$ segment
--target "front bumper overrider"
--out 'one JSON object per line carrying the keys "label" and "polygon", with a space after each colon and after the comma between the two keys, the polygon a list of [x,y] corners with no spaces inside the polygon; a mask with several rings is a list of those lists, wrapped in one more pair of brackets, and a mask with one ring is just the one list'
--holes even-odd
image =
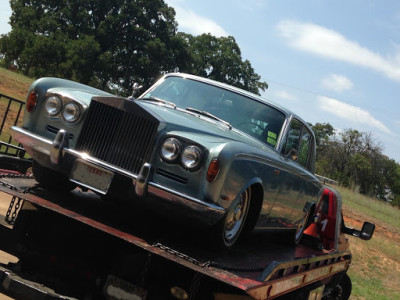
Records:
{"label": "front bumper overrider", "polygon": [[[139,174],[135,174],[79,151],[69,148],[69,134],[64,129],[59,130],[54,140],[50,140],[19,127],[13,126],[10,131],[13,139],[23,145],[28,154],[41,165],[63,174],[68,177],[76,160],[80,160],[103,169],[110,171],[114,174],[131,179],[132,184],[134,188],[136,196],[143,198],[149,201],[156,201],[179,209],[183,214],[188,214],[202,223],[209,225],[215,224],[223,216],[225,212],[224,208],[181,193],[151,181],[150,176],[152,167],[149,163],[145,163],[140,170]],[[90,189],[90,186],[85,186]]]}

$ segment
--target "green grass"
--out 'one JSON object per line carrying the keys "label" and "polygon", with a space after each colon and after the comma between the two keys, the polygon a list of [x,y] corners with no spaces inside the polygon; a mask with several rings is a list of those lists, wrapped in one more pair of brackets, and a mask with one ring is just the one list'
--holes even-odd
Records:
{"label": "green grass", "polygon": [[[3,68],[0,68],[0,93],[15,99],[25,102],[26,97],[29,87],[34,80],[35,79],[30,78]],[[2,130],[0,134],[0,141],[8,142],[10,135],[10,128],[14,125],[17,114],[20,108],[20,103],[14,102],[10,105],[6,121]],[[3,117],[6,111],[9,100],[3,96],[0,100],[0,122],[3,122]],[[17,125],[21,125],[23,117],[23,108],[22,108],[20,117]],[[15,154],[17,150],[11,148],[7,149],[9,154]],[[4,152],[6,148],[5,146],[0,146],[0,152]],[[18,143],[11,142],[15,145]]]}
{"label": "green grass", "polygon": [[30,86],[34,79],[25,76],[0,67],[0,93],[19,100],[25,101],[27,92]]}
{"label": "green grass", "polygon": [[351,276],[352,280],[352,294],[351,299],[364,299],[385,300],[400,299],[400,293],[392,293],[394,294],[389,293],[387,289],[384,285],[381,279],[375,278],[367,278],[358,274],[354,274]]}
{"label": "green grass", "polygon": [[350,243],[350,249],[353,255],[353,260],[348,273],[352,280],[353,288],[350,299],[400,299],[400,210],[396,207],[378,200],[363,196],[345,188],[337,187],[343,198],[343,207],[345,218],[347,217],[356,224],[360,224],[365,221],[370,221],[376,225],[376,229],[373,238],[367,242],[354,237],[349,237]]}
{"label": "green grass", "polygon": [[344,203],[356,211],[369,216],[375,219],[396,227],[400,229],[400,209],[382,201],[371,198],[352,192],[351,190],[339,187],[337,188],[341,195]]}

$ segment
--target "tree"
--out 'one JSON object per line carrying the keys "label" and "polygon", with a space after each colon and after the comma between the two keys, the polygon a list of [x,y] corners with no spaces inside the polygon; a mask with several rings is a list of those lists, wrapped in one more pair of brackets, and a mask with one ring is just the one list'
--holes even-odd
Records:
{"label": "tree", "polygon": [[228,83],[256,93],[267,88],[267,82],[261,82],[248,60],[242,61],[240,50],[233,37],[218,38],[208,34],[196,37],[186,34],[177,34],[177,24],[175,20],[175,11],[162,0],[113,0],[10,0],[13,12],[10,21],[12,29],[10,33],[0,38],[0,52],[4,57],[5,65],[14,65],[25,74],[35,77],[48,76],[62,77],[108,90],[113,88],[126,94],[130,92],[132,82],[138,82],[146,89],[162,74],[176,69]]}
{"label": "tree", "polygon": [[69,78],[87,84],[97,85],[102,88],[117,86],[129,90],[132,80],[137,81],[147,86],[159,76],[160,72],[173,70],[176,66],[175,58],[182,50],[183,44],[175,41],[177,24],[174,18],[176,13],[161,0],[148,1],[140,0],[133,1],[127,0],[116,0],[112,1],[102,0],[11,0],[10,4],[13,11],[10,21],[13,30],[8,34],[1,37],[0,44],[0,52],[4,54],[5,63],[14,64],[24,73],[35,77],[46,76],[55,76]]}
{"label": "tree", "polygon": [[326,146],[330,138],[330,137],[334,135],[335,131],[333,127],[330,123],[317,123],[314,125],[311,124],[311,126],[316,138],[316,143],[317,147]]}
{"label": "tree", "polygon": [[321,175],[325,176],[338,181],[341,185],[355,189],[361,193],[366,195],[375,197],[381,200],[390,202],[394,205],[400,205],[400,165],[394,161],[383,155],[381,146],[371,133],[360,132],[356,130],[350,129],[345,130],[334,137],[330,135],[335,131],[330,124],[317,124],[311,125],[315,133],[317,146],[317,153],[316,172]]}
{"label": "tree", "polygon": [[316,141],[316,154],[317,160],[318,162],[319,158],[323,156],[325,151],[326,151],[326,147],[328,147],[330,138],[334,135],[335,131],[331,124],[327,123],[316,123],[315,125],[309,124],[311,127],[315,135]]}
{"label": "tree", "polygon": [[197,36],[179,32],[178,36],[182,38],[186,43],[191,60],[180,67],[183,71],[222,82],[235,86],[259,95],[260,90],[266,90],[269,84],[260,81],[261,77],[255,72],[248,60],[242,60],[240,49],[233,36],[223,37],[216,37],[209,34],[204,34]]}

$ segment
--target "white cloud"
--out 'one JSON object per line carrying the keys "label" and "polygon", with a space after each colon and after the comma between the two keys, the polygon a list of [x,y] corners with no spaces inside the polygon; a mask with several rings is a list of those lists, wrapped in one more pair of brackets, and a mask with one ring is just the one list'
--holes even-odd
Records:
{"label": "white cloud", "polygon": [[381,73],[393,80],[400,81],[400,52],[392,57],[386,58],[364,47],[360,46],[357,42],[349,40],[341,34],[333,30],[314,24],[288,20],[284,20],[279,23],[277,28],[280,35],[287,40],[290,45],[295,48],[304,51],[329,58],[338,60],[368,68]]}
{"label": "white cloud", "polygon": [[323,79],[322,80],[322,85],[326,88],[333,91],[340,92],[351,89],[353,85],[352,81],[346,77],[342,75],[334,74],[330,74],[330,75]]}
{"label": "white cloud", "polygon": [[186,9],[179,5],[180,1],[167,1],[168,5],[172,6],[176,12],[176,20],[178,23],[179,31],[189,33],[193,35],[200,35],[204,33],[209,33],[217,37],[226,36],[230,35],[219,25],[214,21],[210,19],[200,16],[191,10]]}
{"label": "white cloud", "polygon": [[293,101],[298,99],[297,98],[295,95],[291,94],[286,91],[282,90],[275,92],[275,97],[276,97],[280,99],[289,100]]}
{"label": "white cloud", "polygon": [[391,134],[391,131],[380,121],[376,119],[367,111],[355,106],[350,105],[335,99],[323,96],[318,96],[318,102],[321,109],[337,116],[348,121],[349,121],[363,125],[367,125],[375,128],[385,133]]}

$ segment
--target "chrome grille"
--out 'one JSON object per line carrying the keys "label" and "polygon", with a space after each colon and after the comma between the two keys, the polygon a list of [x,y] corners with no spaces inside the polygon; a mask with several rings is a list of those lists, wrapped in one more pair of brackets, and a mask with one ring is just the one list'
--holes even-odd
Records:
{"label": "chrome grille", "polygon": [[128,103],[131,108],[129,112],[97,101],[92,101],[88,110],[84,124],[76,145],[76,149],[104,161],[130,171],[134,173],[138,173],[141,167],[149,158],[154,148],[154,143],[159,121],[135,103]]}

